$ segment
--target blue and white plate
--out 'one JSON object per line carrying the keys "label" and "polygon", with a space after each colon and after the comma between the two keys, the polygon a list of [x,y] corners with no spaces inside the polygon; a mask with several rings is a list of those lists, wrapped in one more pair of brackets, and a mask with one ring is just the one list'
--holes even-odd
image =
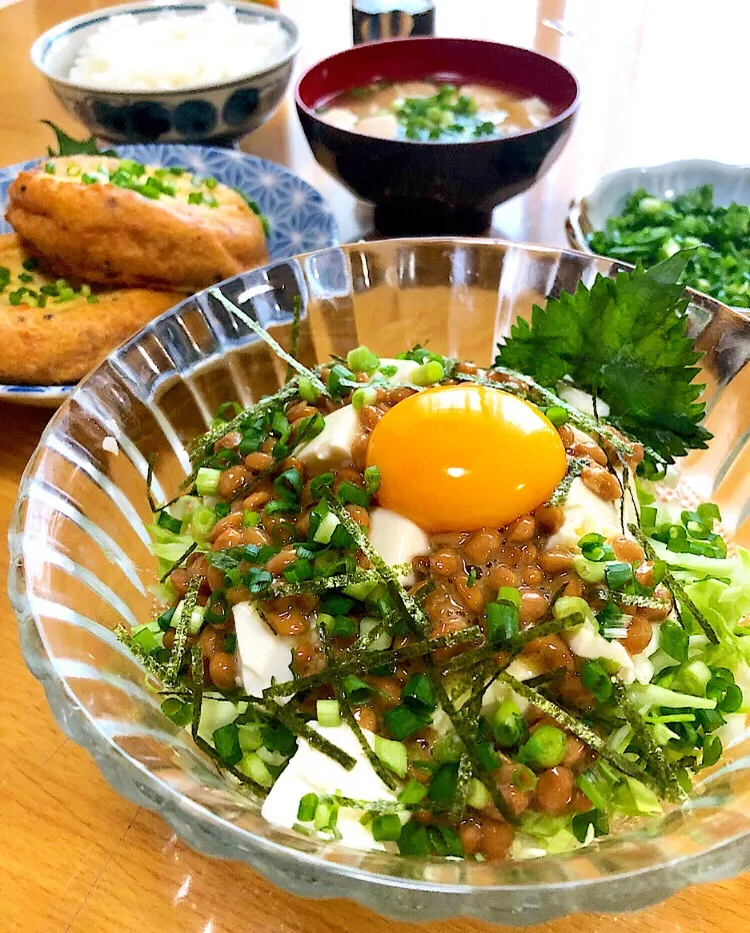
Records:
{"label": "blue and white plate", "polygon": [[[123,145],[114,147],[120,157],[133,159],[141,163],[166,167],[184,167],[197,174],[215,177],[219,182],[239,189],[257,203],[269,223],[268,249],[270,261],[277,261],[298,254],[339,244],[336,222],[326,202],[314,188],[289,170],[272,162],[234,150],[183,145],[149,145]],[[57,407],[72,390],[74,386],[0,385],[0,400],[44,407]],[[19,172],[34,167],[41,160],[33,160],[0,169],[0,218],[5,217],[8,188]],[[0,234],[10,232],[10,226],[0,219]]]}

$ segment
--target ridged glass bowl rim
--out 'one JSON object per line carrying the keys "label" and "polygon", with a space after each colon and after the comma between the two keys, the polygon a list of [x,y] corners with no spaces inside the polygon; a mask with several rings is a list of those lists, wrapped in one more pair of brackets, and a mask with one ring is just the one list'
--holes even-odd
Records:
{"label": "ridged glass bowl rim", "polygon": [[[42,684],[54,717],[65,733],[90,753],[110,785],[124,797],[159,814],[190,846],[210,856],[239,859],[260,871],[274,883],[301,895],[315,897],[349,897],[380,913],[404,919],[435,919],[463,914],[521,926],[577,911],[631,911],[650,905],[691,884],[731,877],[750,867],[750,832],[743,831],[721,840],[698,853],[680,855],[651,866],[615,872],[594,878],[499,884],[454,884],[373,872],[295,849],[240,827],[192,801],[109,740],[97,727],[68,684],[60,679],[43,648],[36,619],[24,587],[23,526],[22,505],[33,476],[37,460],[57,422],[63,418],[98,367],[83,380],[48,423],[22,477],[8,535],[10,557],[8,591],[19,625],[21,652],[30,671]],[[298,255],[263,266],[259,272],[290,262],[303,262],[333,252],[365,247],[430,244],[471,247],[493,246],[560,258],[565,255],[598,260],[612,271],[630,268],[627,264],[570,249],[491,238],[425,237],[338,245]],[[750,326],[745,316],[700,293],[686,289],[691,305],[710,313],[719,310]],[[397,906],[384,903],[379,896],[383,889],[427,895],[427,901]],[[627,890],[627,903],[609,902],[604,893],[614,884],[634,883],[646,878],[649,882],[638,891]],[[289,868],[311,869],[317,878],[289,878]],[[162,315],[158,321],[175,315],[196,296],[191,296]],[[569,858],[573,852],[538,859],[541,864]],[[126,346],[137,343],[143,331],[114,351],[100,366]],[[210,355],[212,360],[223,357],[231,347]],[[343,890],[336,882],[345,880],[351,885]],[[219,283],[225,286],[241,276]]]}

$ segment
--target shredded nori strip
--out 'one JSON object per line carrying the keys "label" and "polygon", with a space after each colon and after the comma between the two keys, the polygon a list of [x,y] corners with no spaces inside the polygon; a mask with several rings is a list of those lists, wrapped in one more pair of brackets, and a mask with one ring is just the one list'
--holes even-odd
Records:
{"label": "shredded nori strip", "polygon": [[[365,555],[379,572],[391,596],[400,610],[404,621],[415,634],[425,639],[429,637],[431,624],[420,603],[404,589],[397,576],[372,545],[368,537],[353,520],[346,509],[334,497],[329,491],[325,490],[323,495],[328,505]],[[478,760],[470,729],[456,709],[444,686],[442,673],[436,669],[431,655],[426,655],[424,663],[438,702],[450,720],[463,746],[463,754],[467,754],[474,776],[486,777],[490,794],[499,811],[511,823],[515,819],[500,789]]]}
{"label": "shredded nori strip", "polygon": [[191,670],[193,685],[192,695],[193,701],[193,709],[191,727],[192,738],[196,745],[203,751],[222,769],[228,771],[243,784],[250,787],[261,796],[267,796],[267,790],[262,786],[225,761],[212,746],[201,737],[198,732],[202,708],[204,682],[203,677],[203,659],[202,652],[199,646],[195,645],[191,647]]}
{"label": "shredded nori strip", "polygon": [[[293,318],[291,328],[291,333],[289,353],[291,357],[296,359],[298,355],[300,339],[300,324],[302,308],[302,297],[299,295],[295,295],[292,304],[292,312]],[[287,382],[294,378],[294,367],[288,362],[286,377]]]}
{"label": "shredded nori strip", "polygon": [[444,804],[426,799],[417,803],[409,804],[398,801],[376,800],[377,801],[362,800],[345,796],[340,794],[318,795],[319,802],[334,803],[347,808],[357,809],[376,814],[422,811],[433,812],[445,812],[447,808]]}
{"label": "shredded nori strip", "polygon": [[546,505],[553,506],[562,506],[566,500],[574,479],[580,475],[587,464],[587,460],[583,458],[569,458],[566,473],[562,480],[555,489],[549,499]]}
{"label": "shredded nori strip", "polygon": [[[370,745],[353,713],[347,697],[342,687],[340,678],[334,675],[329,682],[339,706],[340,713],[343,719],[353,732],[359,744],[373,769],[384,784],[392,790],[398,786],[394,776],[383,764]],[[318,635],[324,650],[324,653],[330,667],[332,657],[330,647],[324,626],[320,625],[318,629]]]}
{"label": "shredded nori strip", "polygon": [[[719,641],[718,636],[710,623],[701,612],[686,592],[681,582],[677,580],[673,573],[667,565],[663,581],[675,600],[681,602],[690,613],[703,631],[711,644],[718,645]],[[644,533],[636,525],[632,524],[628,528],[636,538],[643,548],[649,560],[658,561],[658,556]]]}
{"label": "shredded nori strip", "polygon": [[515,692],[526,699],[543,712],[577,737],[602,757],[607,760],[624,773],[654,787],[663,795],[665,788],[655,777],[641,770],[632,761],[609,746],[606,741],[583,722],[560,707],[546,696],[505,672],[500,676]]}
{"label": "shredded nori strip", "polygon": [[500,648],[485,644],[474,650],[458,656],[450,661],[444,668],[445,674],[467,669],[492,659],[494,655],[507,650],[510,654],[510,660],[521,652],[525,646],[536,639],[550,636],[582,624],[586,620],[579,614],[575,613],[559,619],[552,619],[532,627],[522,632],[512,640],[506,648]]}
{"label": "shredded nori strip", "polygon": [[115,637],[124,645],[125,645],[134,656],[151,675],[160,680],[164,681],[166,667],[132,640],[132,636],[122,624],[118,624],[114,630]]}
{"label": "shredded nori strip", "polygon": [[348,586],[364,582],[380,582],[380,577],[375,571],[367,570],[359,570],[352,574],[339,574],[328,577],[320,577],[313,579],[301,581],[293,584],[280,581],[273,583],[267,595],[267,598],[298,595],[304,593],[321,593],[328,589],[343,589]]}
{"label": "shredded nori strip", "polygon": [[317,390],[324,396],[330,395],[327,388],[314,372],[306,367],[286,351],[264,327],[255,321],[240,308],[224,296],[218,288],[211,288],[207,294],[219,301],[228,311],[244,323],[259,337],[263,340],[280,359],[284,361],[299,374],[308,378]]}
{"label": "shredded nori strip", "polygon": [[290,696],[328,683],[331,676],[340,678],[347,675],[365,673],[374,668],[389,666],[429,654],[433,651],[480,639],[483,635],[478,627],[471,628],[434,639],[412,643],[398,649],[382,650],[370,650],[358,652],[351,650],[344,655],[344,660],[335,662],[318,673],[288,681],[274,684],[263,691],[263,697],[273,697]]}
{"label": "shredded nori strip", "polygon": [[241,430],[247,422],[257,419],[268,411],[281,405],[299,394],[298,381],[296,378],[286,384],[277,392],[273,395],[265,397],[255,404],[243,410],[232,419],[214,428],[195,440],[190,453],[191,460],[194,470],[181,484],[181,488],[186,488],[194,481],[197,469],[205,460],[207,455],[211,452],[214,444],[228,433],[235,430]]}
{"label": "shredded nori strip", "polygon": [[304,721],[287,708],[279,706],[274,703],[265,705],[265,710],[289,729],[294,735],[305,739],[313,747],[342,766],[346,770],[351,770],[356,764],[356,759],[314,730]]}
{"label": "shredded nori strip", "polygon": [[667,799],[674,800],[680,800],[685,799],[685,795],[661,747],[655,740],[651,731],[638,710],[627,695],[625,689],[619,684],[613,682],[614,697],[622,714],[633,729],[634,735],[638,741],[647,761],[665,789]]}
{"label": "shredded nori strip", "polygon": [[187,559],[197,548],[197,542],[194,541],[178,559],[170,567],[161,577],[159,582],[163,584],[175,569],[181,566]]}
{"label": "shredded nori strip", "polygon": [[198,592],[201,584],[201,577],[196,575],[191,578],[184,598],[183,605],[179,618],[175,621],[175,633],[173,646],[166,668],[165,684],[174,684],[181,669],[184,658],[190,620],[196,605]]}
{"label": "shredded nori strip", "polygon": [[637,595],[614,591],[604,586],[596,588],[595,593],[596,597],[605,601],[610,600],[623,605],[645,608],[662,609],[671,608],[671,602],[654,596]]}

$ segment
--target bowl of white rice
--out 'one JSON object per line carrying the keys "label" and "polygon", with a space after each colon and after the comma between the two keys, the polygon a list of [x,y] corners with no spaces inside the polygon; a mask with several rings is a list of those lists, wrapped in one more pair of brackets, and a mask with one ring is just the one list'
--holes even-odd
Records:
{"label": "bowl of white rice", "polygon": [[127,143],[145,142],[229,144],[268,120],[286,91],[299,47],[299,31],[293,20],[280,12],[255,3],[173,1],[166,3],[128,3],[102,9],[67,20],[44,33],[33,44],[30,56],[66,109],[100,138]]}

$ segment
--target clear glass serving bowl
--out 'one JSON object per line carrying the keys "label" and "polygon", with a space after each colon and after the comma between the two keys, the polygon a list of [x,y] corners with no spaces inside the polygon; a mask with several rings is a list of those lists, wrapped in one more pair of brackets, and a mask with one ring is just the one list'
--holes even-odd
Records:
{"label": "clear glass serving bowl", "polygon": [[[144,684],[144,673],[111,634],[117,623],[144,623],[152,613],[155,563],[148,551],[147,460],[156,453],[156,498],[171,498],[188,469],[187,448],[221,402],[233,398],[246,405],[279,387],[286,369],[252,333],[205,293],[187,300],[115,352],[83,382],[52,420],[26,470],[10,532],[10,590],[27,664],[43,685],[61,728],[91,753],[108,781],[128,799],[158,812],[193,847],[214,856],[242,860],[285,889],[310,897],[348,897],[394,918],[424,920],[462,914],[513,925],[535,924],[574,911],[628,912],[664,898],[685,885],[735,875],[750,864],[750,737],[731,749],[730,762],[703,780],[692,799],[666,816],[571,854],[519,862],[415,861],[388,854],[354,851],[271,828],[261,819],[257,802],[227,784],[182,732],[161,715],[158,699]],[[566,251],[488,240],[396,240],[332,248],[272,265],[223,283],[222,291],[288,344],[293,301],[303,298],[301,357],[309,366],[363,343],[388,356],[420,341],[442,353],[489,363],[497,340],[538,301],[617,268],[607,259]],[[709,427],[716,436],[708,451],[692,453],[684,465],[681,498],[687,504],[706,497],[718,502],[734,541],[750,544],[750,408],[746,401],[750,392],[750,321],[703,296],[694,295],[693,326],[702,350]]]}

